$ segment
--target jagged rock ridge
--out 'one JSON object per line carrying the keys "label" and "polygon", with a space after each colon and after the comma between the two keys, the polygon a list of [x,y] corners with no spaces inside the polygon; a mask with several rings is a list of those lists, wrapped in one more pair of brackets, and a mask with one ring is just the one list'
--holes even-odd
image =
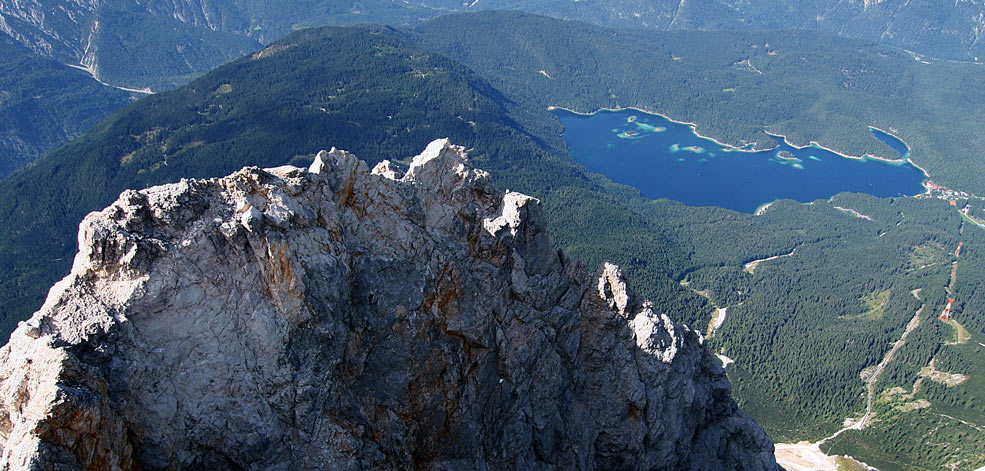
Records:
{"label": "jagged rock ridge", "polygon": [[311,168],[244,169],[224,179],[196,180],[124,193],[111,207],[85,217],[79,235],[80,249],[71,274],[54,286],[41,310],[18,328],[0,354],[0,435],[3,469],[703,469],[776,469],[772,445],[759,427],[736,408],[726,375],[695,333],[631,294],[618,268],[608,263],[595,275],[553,247],[538,201],[522,194],[496,191],[485,172],[469,167],[463,150],[441,139],[415,158],[405,176],[386,160],[372,169],[345,151],[320,152]]}

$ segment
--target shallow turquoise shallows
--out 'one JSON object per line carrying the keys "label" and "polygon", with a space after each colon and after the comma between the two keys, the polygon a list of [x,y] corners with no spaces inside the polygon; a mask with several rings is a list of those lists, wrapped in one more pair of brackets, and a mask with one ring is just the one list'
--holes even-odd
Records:
{"label": "shallow turquoise shallows", "polygon": [[[582,115],[559,109],[554,111],[565,128],[564,138],[575,159],[592,171],[606,176],[613,181],[638,188],[645,198],[668,198],[694,206],[717,206],[749,213],[770,202],[787,198],[803,202],[830,197],[841,192],[861,192],[880,197],[914,195],[923,192],[924,173],[910,163],[894,163],[873,159],[851,159],[815,146],[796,149],[777,137],[778,147],[768,151],[749,151],[733,149],[696,135],[692,126],[671,121],[663,117],[633,110],[603,111],[590,115]],[[904,159],[908,157],[908,150],[904,143],[888,134],[872,128],[874,136],[896,150]]]}

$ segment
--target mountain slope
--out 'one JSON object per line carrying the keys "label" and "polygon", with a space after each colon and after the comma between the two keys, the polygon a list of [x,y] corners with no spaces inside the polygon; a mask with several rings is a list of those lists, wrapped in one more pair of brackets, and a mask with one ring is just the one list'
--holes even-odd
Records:
{"label": "mountain slope", "polygon": [[102,81],[120,86],[158,90],[169,90],[231,60],[260,49],[260,43],[243,35],[199,27],[168,16],[150,14],[135,7],[121,8],[102,7],[90,19],[93,25],[88,34],[82,55],[77,60]]}
{"label": "mountain slope", "polygon": [[321,152],[309,171],[291,166],[264,171],[250,167],[223,179],[195,180],[124,194],[108,208],[84,219],[74,271],[54,287],[45,307],[18,330],[0,354],[0,410],[4,469],[23,470],[54,466],[63,469],[467,469],[778,470],[767,435],[735,407],[724,372],[696,334],[630,293],[619,269],[609,263],[595,276],[553,246],[538,200],[518,193],[496,191],[487,173],[469,166],[462,149],[439,139],[413,160],[405,176],[387,161],[372,169],[345,151]]}
{"label": "mountain slope", "polygon": [[[737,362],[729,366],[740,401],[776,437],[817,440],[838,430],[846,417],[861,417],[866,408],[866,387],[859,374],[882,360],[919,306],[911,290],[922,289],[926,316],[943,308],[950,256],[959,240],[973,254],[983,242],[955,209],[938,199],[879,199],[849,194],[805,205],[780,200],[761,217],[640,198],[639,192],[583,171],[565,150],[560,124],[543,108],[559,103],[585,110],[636,104],[648,96],[724,125],[722,131],[761,130],[745,120],[779,109],[796,118],[799,103],[814,103],[824,116],[850,116],[858,104],[899,100],[898,95],[920,96],[919,106],[933,105],[934,95],[913,95],[930,73],[956,70],[946,80],[974,83],[967,64],[922,65],[890,50],[855,41],[797,33],[626,33],[510,12],[446,18],[409,33],[386,28],[328,29],[300,33],[169,94],[152,97],[117,114],[87,136],[26,170],[0,200],[1,261],[12,260],[1,276],[8,326],[37,308],[45,285],[67,271],[77,221],[87,212],[107,205],[118,191],[194,175],[215,177],[249,164],[278,165],[332,144],[400,159],[435,137],[449,136],[473,149],[471,154],[499,185],[540,197],[558,245],[595,266],[606,259],[619,263],[660,312],[673,313],[691,327],[707,326],[716,307],[728,308],[728,319],[709,343]],[[858,439],[899,469],[985,461],[975,447],[985,439],[977,429],[962,430],[947,449],[912,448],[920,438],[913,421],[941,420],[948,428],[965,426],[934,414],[968,417],[977,414],[973,400],[957,415],[937,408],[975,396],[974,381],[942,391],[915,387],[921,371],[949,342],[933,322],[921,322],[876,386],[876,394],[900,387],[931,403],[919,416],[880,414],[881,424],[905,424],[909,433]],[[962,324],[981,331],[982,276],[961,277]],[[819,131],[805,119],[805,131],[829,133],[841,124],[864,146],[877,145],[858,116]],[[895,64],[916,78],[889,83],[882,80]],[[726,101],[725,83],[745,83],[741,97]],[[435,54],[434,47],[469,63],[483,78],[457,62]],[[963,113],[975,97],[948,97]],[[875,118],[897,120],[907,110],[890,109]],[[826,67],[795,69],[802,56]],[[834,88],[838,100],[811,102]],[[857,73],[848,81],[841,69],[848,66]],[[961,170],[958,176],[973,181],[975,172]],[[514,30],[509,38],[484,32]],[[765,78],[742,62],[749,57]],[[674,89],[681,76],[697,77]],[[946,156],[973,161],[976,154]],[[745,264],[763,259],[753,273]],[[962,261],[963,270],[983,268]],[[518,52],[507,57],[504,44]]]}
{"label": "mountain slope", "polygon": [[[784,135],[798,147],[814,141],[849,155],[869,154],[896,159],[900,155],[872,136],[869,126],[892,131],[909,145],[911,159],[939,183],[985,196],[985,183],[974,176],[985,171],[985,141],[979,131],[985,116],[985,98],[975,87],[985,69],[983,64],[921,63],[902,52],[863,41],[840,38],[803,31],[739,32],[659,32],[607,29],[514,12],[485,12],[476,14],[444,16],[414,28],[427,46],[474,69],[507,95],[538,107],[559,106],[590,113],[601,108],[636,107],[695,124],[699,133],[736,146],[754,143],[761,149],[776,146],[767,132]],[[496,33],[508,27],[512,33],[505,38]]]}
{"label": "mountain slope", "polygon": [[424,0],[412,3],[383,0],[260,2],[245,0],[89,0],[66,3],[47,0],[27,0],[0,4],[0,30],[38,53],[63,62],[85,64],[103,81],[139,88],[167,89],[186,81],[219,64],[304,27],[372,23],[410,25],[445,13],[494,9],[515,9],[566,19],[579,20],[610,27],[630,27],[655,30],[745,30],[749,31],[807,29],[918,51],[922,55],[951,59],[978,61],[985,58],[985,42],[981,38],[985,25],[985,6],[979,2],[942,3],[933,1],[775,0],[749,2],[658,0],[571,1],[567,0],[520,0],[463,2],[448,0]]}
{"label": "mountain slope", "polygon": [[38,57],[23,47],[4,38],[0,38],[0,178],[77,136],[118,108],[132,101],[129,93],[99,84],[84,72],[63,65],[49,59]]}
{"label": "mountain slope", "polygon": [[[157,90],[171,88],[234,58],[260,48],[259,42],[242,34],[208,28],[209,12],[216,9],[198,5],[199,16],[188,14],[193,6],[170,2],[139,3],[121,0],[88,0],[69,3],[40,0],[28,0],[21,2],[4,2],[0,7],[0,30],[37,54],[50,57],[60,62],[84,66],[98,79],[115,85],[141,89],[148,87]],[[194,21],[203,15],[206,24],[201,26]]]}
{"label": "mountain slope", "polygon": [[65,3],[46,0],[26,0],[0,4],[0,30],[40,55],[50,57],[65,63],[83,65],[100,80],[115,85],[141,89],[166,90],[182,84],[225,62],[259,49],[262,43],[271,43],[300,28],[315,26],[344,24],[385,23],[401,24],[416,23],[442,13],[444,9],[387,0],[352,1],[298,0],[287,2],[261,2],[246,0],[88,0]]}
{"label": "mountain slope", "polygon": [[328,28],[298,32],[257,54],[237,60],[176,91],[150,96],[112,115],[81,138],[38,161],[34,166],[8,178],[0,189],[1,251],[0,309],[5,315],[6,326],[36,309],[45,286],[67,270],[74,247],[73,232],[84,214],[111,202],[117,192],[186,178],[224,175],[245,165],[275,166],[333,144],[379,158],[401,159],[437,136],[447,136],[472,148],[477,159],[496,159],[504,172],[523,161],[524,169],[512,180],[517,183],[532,179],[544,182],[567,177],[573,170],[544,171],[546,151],[507,115],[508,100],[460,65],[430,53],[401,38],[402,34],[385,28],[351,29]]}
{"label": "mountain slope", "polygon": [[[883,0],[879,1],[857,0],[762,0],[741,2],[720,0],[695,1],[675,0],[624,0],[573,2],[561,0],[536,1],[514,0],[503,2],[479,2],[461,9],[516,9],[566,19],[573,19],[611,27],[628,27],[664,30],[736,30],[759,31],[785,29],[809,29],[851,38],[865,39],[886,45],[918,51],[923,54],[947,59],[985,61],[985,41],[981,34],[985,29],[985,4],[978,1],[941,2],[930,0]],[[429,5],[447,3],[432,0]]]}

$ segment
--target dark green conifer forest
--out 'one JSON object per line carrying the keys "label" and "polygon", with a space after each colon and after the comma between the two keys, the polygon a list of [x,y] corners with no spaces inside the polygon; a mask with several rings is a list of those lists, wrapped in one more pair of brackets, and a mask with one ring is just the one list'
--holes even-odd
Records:
{"label": "dark green conifer forest", "polygon": [[[788,135],[796,144],[815,140],[848,153],[894,154],[870,134],[868,126],[892,129],[910,145],[912,157],[939,182],[982,195],[985,161],[978,152],[985,97],[971,86],[980,76],[979,65],[940,63],[931,68],[896,50],[866,42],[800,32],[646,32],[608,29],[511,12],[445,16],[413,29],[373,26],[300,30],[171,91],[146,97],[112,114],[79,138],[0,181],[0,325],[5,335],[39,306],[48,287],[67,273],[76,250],[75,233],[82,216],[110,204],[122,190],[193,178],[222,176],[248,165],[269,166],[306,162],[316,151],[338,146],[373,164],[383,159],[405,161],[441,136],[467,147],[474,164],[490,172],[498,186],[541,198],[557,245],[593,267],[608,259],[624,267],[633,288],[653,301],[656,308],[704,333],[709,348],[735,361],[726,367],[740,405],[778,441],[819,440],[842,428],[846,418],[861,418],[866,412],[867,378],[917,317],[919,321],[874,383],[874,422],[862,431],[849,431],[823,445],[827,452],[851,455],[881,469],[935,469],[952,464],[967,470],[985,464],[985,370],[980,358],[985,345],[985,230],[937,198],[880,198],[848,193],[806,204],[781,199],[759,216],[640,197],[638,191],[587,171],[569,155],[560,124],[546,107],[563,106],[581,111],[634,106],[697,123],[698,131],[726,142],[768,144],[767,130]],[[949,296],[957,296],[953,323],[937,320]],[[707,327],[716,308],[728,308],[724,324],[713,334]],[[946,429],[946,447],[925,439],[933,429]],[[931,370],[968,377],[950,386]],[[981,200],[972,200],[969,215],[981,214]]]}

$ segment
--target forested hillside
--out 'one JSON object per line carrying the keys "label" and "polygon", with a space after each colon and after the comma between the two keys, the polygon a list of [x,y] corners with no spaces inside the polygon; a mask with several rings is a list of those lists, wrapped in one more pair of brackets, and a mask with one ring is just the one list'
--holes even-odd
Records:
{"label": "forested hillside", "polygon": [[[880,469],[891,470],[977,469],[985,463],[985,366],[982,362],[985,346],[982,324],[985,318],[980,301],[985,293],[980,284],[985,273],[985,229],[965,219],[960,222],[954,221],[941,222],[946,226],[960,225],[950,233],[957,234],[963,244],[960,250],[951,251],[945,240],[937,236],[912,249],[912,264],[907,273],[922,273],[926,281],[911,293],[923,303],[919,318],[920,322],[885,369],[875,389],[873,424],[861,431],[851,431],[825,443],[822,449],[833,454],[851,454]],[[946,296],[957,300],[950,319],[947,323],[939,319],[945,305]],[[940,231],[930,231],[927,235],[937,235]]]}
{"label": "forested hillside", "polygon": [[[429,22],[416,29],[426,44],[476,70],[508,95],[539,107],[560,106],[583,112],[610,107],[636,107],[666,115],[672,119],[697,123],[697,132],[730,144],[756,143],[761,148],[776,145],[764,131],[784,135],[797,146],[813,141],[851,155],[871,154],[893,158],[899,155],[871,135],[868,125],[891,131],[910,146],[912,160],[940,184],[985,195],[985,182],[976,176],[985,173],[985,141],[979,125],[985,120],[985,96],[977,90],[985,65],[950,63],[923,64],[903,52],[866,42],[801,31],[749,32],[652,32],[604,29],[585,24],[567,23],[539,16],[502,12],[488,12],[470,15],[449,15]],[[508,27],[513,33],[504,37],[496,32]]]}
{"label": "forested hillside", "polygon": [[228,61],[260,49],[261,45],[254,39],[238,34],[198,27],[168,16],[150,14],[135,6],[125,6],[118,8],[103,7],[94,14],[92,20],[96,25],[89,34],[80,62],[90,69],[100,80],[114,85],[158,91],[172,89]]}
{"label": "forested hillside", "polygon": [[[942,2],[931,0],[848,1],[840,0],[761,0],[740,2],[721,0],[704,1],[660,0],[615,0],[588,2],[557,0],[511,0],[494,2],[478,2],[459,7],[465,9],[517,9],[558,18],[580,20],[604,26],[642,28],[662,30],[779,30],[805,29],[873,41],[938,57],[969,61],[985,61],[985,43],[980,36],[985,24],[985,6],[979,1]],[[430,0],[422,3],[455,8],[457,2],[442,0]]]}
{"label": "forested hillside", "polygon": [[863,2],[770,0],[751,2],[656,0],[614,0],[602,2],[583,2],[564,0],[524,0],[490,1],[424,0],[412,3],[389,0],[299,0],[288,2],[259,2],[243,0],[182,0],[176,1],[90,0],[67,3],[47,0],[29,0],[0,5],[0,30],[41,54],[67,63],[84,63],[92,67],[102,81],[137,87],[169,88],[263,43],[270,43],[301,27],[371,23],[410,25],[453,11],[519,10],[566,19],[579,20],[603,26],[661,30],[736,30],[759,31],[804,29],[877,42],[934,57],[971,61],[985,60],[985,43],[979,36],[985,25],[985,6],[977,2],[940,3],[931,0]]}
{"label": "forested hillside", "polygon": [[26,48],[0,36],[0,178],[82,133],[114,110],[130,102],[132,94],[100,84],[84,72],[32,54]]}
{"label": "forested hillside", "polygon": [[[245,165],[276,166],[336,145],[373,162],[387,158],[396,160],[411,156],[438,135],[468,147],[479,166],[495,171],[505,186],[538,194],[548,187],[563,191],[570,186],[597,192],[599,185],[589,180],[572,160],[562,161],[552,148],[515,122],[528,120],[523,110],[506,111],[516,105],[462,66],[420,48],[398,31],[376,27],[363,29],[330,28],[298,32],[256,54],[242,58],[172,92],[149,96],[107,118],[84,136],[5,180],[0,192],[0,264],[0,305],[5,333],[40,305],[42,293],[68,270],[74,252],[77,222],[88,212],[107,205],[125,188],[139,188],[182,178],[225,175]],[[700,297],[665,296],[668,309],[685,314],[695,312],[690,303],[704,304]],[[670,250],[654,234],[652,251]],[[613,218],[626,228],[632,221],[622,221],[617,204]]]}
{"label": "forested hillside", "polygon": [[[841,428],[845,418],[861,418],[867,409],[867,377],[902,336],[918,311],[920,322],[873,385],[876,422],[862,432],[848,431],[824,446],[890,469],[929,469],[959,462],[959,469],[985,464],[977,444],[985,442],[985,420],[976,415],[985,374],[974,359],[985,319],[978,300],[985,299],[985,232],[940,199],[882,199],[846,194],[808,204],[780,200],[760,216],[640,198],[639,192],[585,171],[566,151],[559,122],[545,109],[552,105],[588,111],[606,107],[638,106],[697,123],[699,131],[732,141],[767,141],[763,130],[788,132],[798,143],[814,139],[846,151],[892,152],[868,132],[869,124],[896,130],[935,179],[954,185],[983,185],[974,177],[981,160],[975,152],[932,153],[926,149],[964,149],[982,112],[974,92],[934,86],[933,74],[945,75],[944,84],[974,83],[975,64],[919,64],[905,55],[864,42],[800,33],[646,33],[610,30],[511,12],[441,18],[412,31],[384,27],[330,28],[300,31],[171,92],[150,96],[112,115],[80,138],[3,181],[0,196],[0,304],[6,331],[40,304],[42,293],[70,266],[78,220],[87,212],[107,205],[121,190],[187,178],[223,175],[242,166],[302,163],[315,151],[336,145],[370,161],[405,159],[433,138],[446,137],[469,148],[475,165],[491,172],[497,185],[541,197],[557,244],[593,267],[608,259],[622,266],[638,291],[654,300],[656,308],[710,335],[710,345],[736,362],[727,366],[741,404],[778,440],[820,439]],[[961,328],[935,320],[950,292],[961,299],[955,317]],[[955,431],[944,448],[929,444],[924,434],[938,425]],[[926,368],[970,377],[960,384],[940,384]],[[949,280],[957,242],[966,243],[955,284]],[[708,328],[714,308],[728,308],[717,333]],[[937,122],[943,115],[957,121],[960,112],[969,113],[948,128]],[[937,137],[936,132],[951,132],[952,147]],[[897,434],[878,432],[899,426]]]}

